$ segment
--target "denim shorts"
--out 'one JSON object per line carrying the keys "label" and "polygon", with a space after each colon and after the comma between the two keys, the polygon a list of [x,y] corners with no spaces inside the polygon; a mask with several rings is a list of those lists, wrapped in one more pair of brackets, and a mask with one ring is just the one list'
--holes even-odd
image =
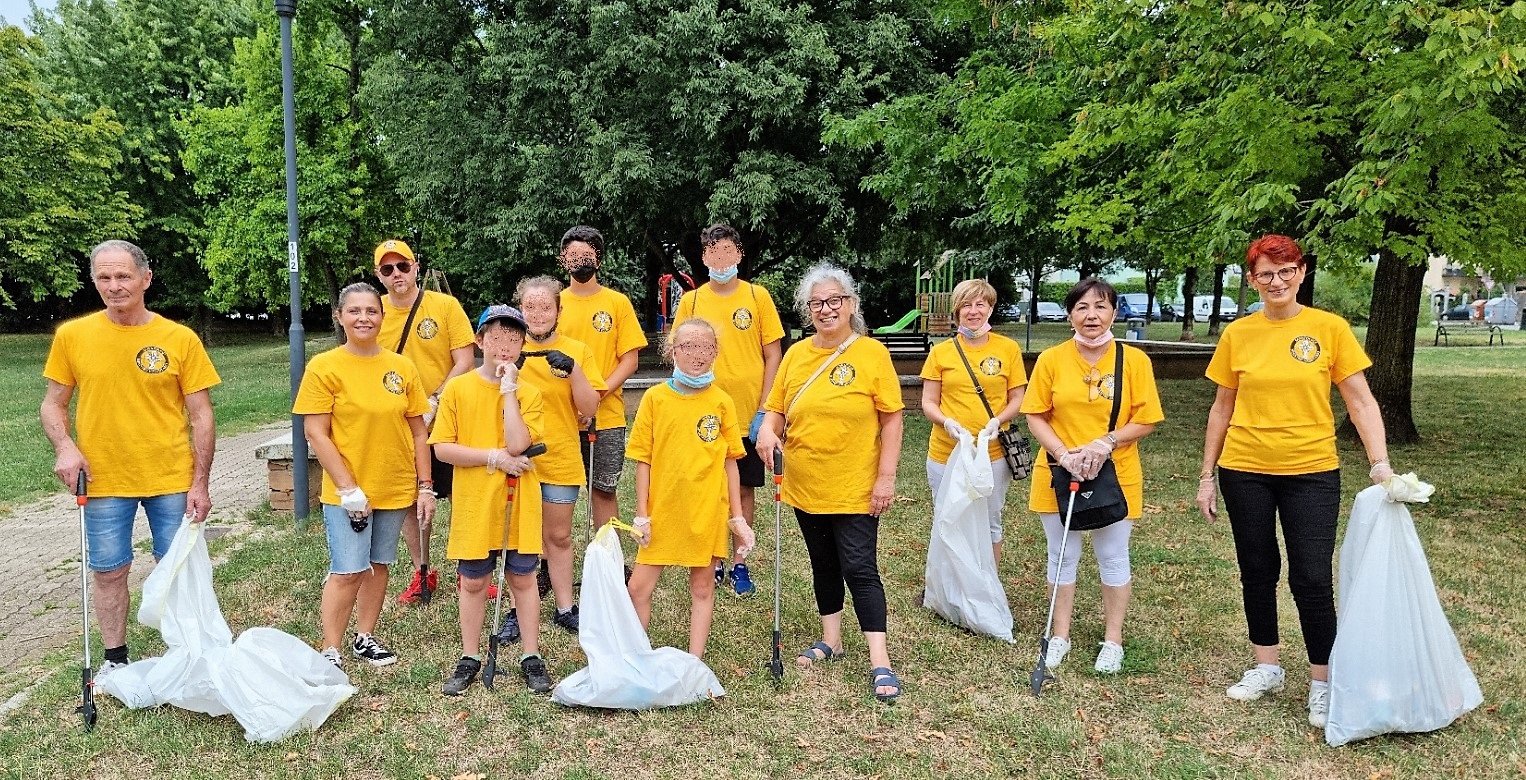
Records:
{"label": "denim shorts", "polygon": [[[476,579],[494,574],[499,551],[494,550],[484,559],[458,561],[458,570],[460,577],[468,579]],[[539,556],[535,554],[523,554],[515,550],[509,550],[505,566],[509,573],[522,576],[534,573],[538,567]]]}
{"label": "denim shorts", "polygon": [[575,504],[582,486],[575,485],[567,486],[542,483],[540,487],[543,501],[556,504]]}
{"label": "denim shorts", "polygon": [[188,493],[182,492],[150,497],[97,497],[88,499],[84,510],[88,544],[89,569],[98,572],[111,572],[132,562],[132,530],[140,503],[146,513],[153,542],[153,553],[157,561],[165,555],[185,517]]}
{"label": "denim shorts", "polygon": [[373,510],[366,527],[358,533],[352,529],[348,513],[338,505],[322,504],[326,535],[331,559],[329,573],[341,575],[362,573],[369,570],[371,564],[393,565],[397,557],[397,546],[404,518],[409,514],[409,509]]}

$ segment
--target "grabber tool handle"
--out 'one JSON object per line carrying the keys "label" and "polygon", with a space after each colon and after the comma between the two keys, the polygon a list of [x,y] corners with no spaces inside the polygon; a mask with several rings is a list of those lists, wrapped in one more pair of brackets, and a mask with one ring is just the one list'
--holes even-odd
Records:
{"label": "grabber tool handle", "polygon": [[87,502],[86,472],[82,469],[78,473],[75,489],[76,503],[80,506],[84,506]]}

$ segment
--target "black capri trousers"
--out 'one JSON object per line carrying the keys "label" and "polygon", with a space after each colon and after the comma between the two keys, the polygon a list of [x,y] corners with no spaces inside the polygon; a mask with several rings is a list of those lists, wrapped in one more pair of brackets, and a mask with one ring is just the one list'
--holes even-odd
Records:
{"label": "black capri trousers", "polygon": [[862,632],[886,632],[887,613],[886,598],[877,565],[877,542],[878,518],[867,514],[813,514],[796,508],[795,512],[810,559],[815,597],[820,616],[834,614],[844,609],[845,590],[852,593],[856,615]]}

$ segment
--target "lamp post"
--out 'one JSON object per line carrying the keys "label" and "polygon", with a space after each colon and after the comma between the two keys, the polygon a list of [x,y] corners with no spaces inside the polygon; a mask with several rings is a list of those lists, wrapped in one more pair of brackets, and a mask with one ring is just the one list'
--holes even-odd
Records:
{"label": "lamp post", "polygon": [[[299,390],[305,366],[305,332],[302,322],[302,301],[298,241],[297,183],[292,36],[292,20],[296,12],[296,0],[274,0],[274,7],[280,23],[286,192],[288,237],[287,249],[290,307],[289,350],[291,395],[294,401]],[[293,510],[298,525],[305,524],[309,512],[308,499],[309,494],[308,451],[302,415],[292,414]]]}

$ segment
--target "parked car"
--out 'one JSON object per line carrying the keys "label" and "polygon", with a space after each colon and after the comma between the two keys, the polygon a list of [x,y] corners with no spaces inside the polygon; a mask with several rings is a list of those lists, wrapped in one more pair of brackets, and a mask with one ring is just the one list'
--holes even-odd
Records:
{"label": "parked car", "polygon": [[[1200,295],[1193,298],[1193,317],[1196,322],[1208,322],[1211,313],[1214,299],[1213,295]],[[1238,315],[1238,304],[1228,296],[1219,296],[1219,320],[1225,322],[1232,321]]]}
{"label": "parked car", "polygon": [[[1143,313],[1149,298],[1146,293],[1125,293],[1119,295],[1119,310],[1118,319],[1123,320],[1129,318],[1143,318]],[[1156,322],[1173,321],[1174,309],[1168,304],[1164,304],[1157,298],[1151,311],[1149,319]]]}
{"label": "parked car", "polygon": [[1246,309],[1246,313],[1247,315],[1256,313],[1262,311],[1264,307],[1264,302],[1259,300],[1248,305]]}
{"label": "parked car", "polygon": [[1068,315],[1064,308],[1058,303],[1047,301],[1040,301],[1038,304],[1038,320],[1042,322],[1064,322],[1069,319]]}
{"label": "parked car", "polygon": [[1472,305],[1467,303],[1457,305],[1443,313],[1442,318],[1445,321],[1466,321],[1471,319],[1472,315]]}
{"label": "parked car", "polygon": [[997,322],[1008,322],[1015,323],[1023,321],[1027,310],[1025,303],[1017,302],[1010,302],[999,305],[995,313]]}

